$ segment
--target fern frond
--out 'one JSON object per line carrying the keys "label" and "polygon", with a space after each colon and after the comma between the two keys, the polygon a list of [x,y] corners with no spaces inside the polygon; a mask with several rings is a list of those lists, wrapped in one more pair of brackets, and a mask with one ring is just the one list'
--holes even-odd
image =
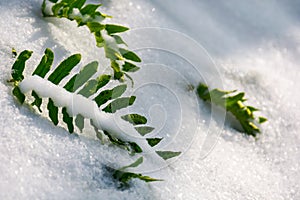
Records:
{"label": "fern frond", "polygon": [[236,90],[230,91],[225,91],[217,89],[209,90],[207,85],[200,83],[197,89],[198,96],[205,101],[208,101],[222,108],[231,113],[238,120],[246,134],[256,137],[259,132],[260,134],[260,130],[258,125],[266,121],[267,119],[262,117],[256,118],[253,113],[258,110],[258,109],[251,106],[247,106],[243,103],[247,100],[244,97],[245,94],[243,92],[235,94]]}
{"label": "fern frond", "polygon": [[[68,131],[71,133],[75,132],[76,127],[82,132],[85,126],[85,119],[90,119],[90,124],[95,130],[96,135],[103,143],[103,138],[107,137],[110,142],[128,151],[132,155],[143,152],[143,148],[154,148],[163,138],[143,138],[143,140],[132,138],[128,139],[128,136],[122,132],[114,122],[114,113],[121,109],[131,106],[135,102],[136,96],[122,97],[128,86],[124,84],[120,84],[111,89],[101,89],[106,85],[112,81],[111,76],[104,74],[95,79],[92,77],[97,74],[98,62],[92,62],[82,67],[80,71],[69,78],[72,71],[79,63],[81,59],[81,54],[76,54],[72,55],[61,62],[58,66],[51,70],[54,54],[51,49],[46,49],[43,57],[31,76],[24,78],[23,74],[26,62],[30,57],[33,52],[26,50],[21,52],[16,61],[12,67],[12,81],[14,84],[13,94],[22,105],[25,102],[32,106],[36,106],[39,112],[45,112],[42,108],[42,103],[46,104],[48,116],[51,122],[55,125],[65,124]],[[143,136],[153,131],[153,127],[147,126],[147,118],[137,113],[131,113],[121,116],[123,124],[135,131]],[[145,181],[156,181],[157,179],[130,172],[123,172],[124,169],[116,171],[114,176],[122,182],[126,182],[133,178],[138,178]],[[157,155],[165,160],[179,155],[181,152],[160,151],[156,151]],[[134,167],[137,163],[129,166]],[[60,84],[65,81],[64,85]],[[31,91],[30,95],[26,94]]]}
{"label": "fern frond", "polygon": [[133,62],[141,62],[141,60],[137,54],[132,51],[123,47],[128,45],[124,41],[118,34],[129,30],[129,28],[120,25],[103,23],[103,20],[111,17],[98,11],[98,9],[102,4],[84,4],[87,2],[84,0],[48,0],[48,3],[51,8],[51,13],[47,13],[46,10],[47,4],[47,0],[43,0],[42,10],[44,17],[52,17],[65,18],[72,21],[76,21],[78,26],[86,26],[90,31],[94,35],[97,47],[104,49],[105,56],[110,60],[111,66],[114,72],[114,78],[119,80],[123,80],[125,75],[130,77],[126,72],[136,72],[139,68]]}

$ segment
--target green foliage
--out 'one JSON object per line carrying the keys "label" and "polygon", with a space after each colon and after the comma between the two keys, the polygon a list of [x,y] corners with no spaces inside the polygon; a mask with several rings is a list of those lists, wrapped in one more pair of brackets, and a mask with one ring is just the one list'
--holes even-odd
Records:
{"label": "green foliage", "polygon": [[82,115],[78,114],[75,119],[75,123],[77,127],[78,127],[81,132],[83,131],[84,125],[84,117]]}
{"label": "green foliage", "polygon": [[113,177],[119,181],[124,184],[128,184],[128,182],[132,179],[136,178],[142,180],[146,182],[161,181],[161,179],[157,179],[149,177],[150,176],[144,176],[141,174],[140,174],[129,172],[124,171],[128,168],[130,168],[137,167],[143,163],[143,157],[141,157],[136,160],[136,161],[129,165],[123,167],[117,170],[113,170]]}
{"label": "green foliage", "polygon": [[243,92],[235,94],[233,94],[237,91],[225,91],[217,89],[209,90],[207,85],[200,83],[197,89],[197,94],[198,92],[199,97],[205,101],[211,102],[231,113],[232,113],[239,122],[244,130],[246,134],[256,137],[260,130],[257,124],[263,123],[268,120],[266,118],[260,117],[258,119],[254,116],[254,112],[258,110],[258,109],[251,106],[247,106],[243,103],[247,100],[244,97],[245,94]]}
{"label": "green foliage", "polygon": [[148,138],[146,139],[148,143],[151,147],[152,147],[156,146],[163,138]]}
{"label": "green foliage", "polygon": [[144,181],[147,182],[162,181],[161,179],[157,179],[147,176],[143,176],[145,175],[129,172],[127,172],[116,170],[113,176],[116,179],[124,184],[128,183],[131,179],[136,178]]}
{"label": "green foliage", "polygon": [[129,62],[124,62],[126,63],[122,66],[122,70],[126,72],[134,72],[140,69],[140,68],[133,64]]}
{"label": "green foliage", "polygon": [[[101,4],[96,5],[92,4],[89,4],[85,6],[82,9],[81,6],[83,5],[82,3],[80,7],[76,7],[80,9],[80,13],[83,15],[87,15],[96,16],[97,14],[96,12],[97,8],[101,6]],[[72,3],[69,5],[71,5],[70,8],[72,5]],[[69,1],[71,2],[73,1]]]}
{"label": "green foliage", "polygon": [[[42,78],[44,78],[46,74],[50,71],[54,58],[54,54],[52,50],[47,48],[44,52],[44,56],[42,58],[40,62],[33,73],[31,74],[33,75],[37,75],[41,77]],[[32,106],[36,106],[40,112],[42,112],[41,108],[42,102],[42,98],[40,98],[36,92],[32,91],[32,95],[34,98],[35,99],[34,102],[31,103]],[[51,108],[51,105],[50,106]],[[52,116],[53,118],[53,115]]]}
{"label": "green foliage", "polygon": [[135,62],[141,62],[141,60],[134,52],[121,48],[119,50],[122,56],[127,59]]}
{"label": "green foliage", "polygon": [[35,70],[32,74],[33,75],[37,75],[43,78],[44,78],[47,73],[49,72],[53,62],[54,58],[54,54],[51,49],[49,49],[47,48],[44,53],[44,55],[41,60],[39,64]]}
{"label": "green foliage", "polygon": [[57,85],[60,81],[68,75],[75,66],[79,63],[81,59],[81,55],[79,54],[75,54],[69,57],[59,64],[59,65],[49,77],[48,80]]}
{"label": "green foliage", "polygon": [[109,104],[103,109],[101,110],[108,113],[114,113],[118,110],[125,108],[132,105],[134,102],[136,98],[135,96],[130,96],[132,97],[123,97],[116,99]]}
{"label": "green foliage", "polygon": [[260,124],[266,122],[268,120],[266,118],[262,117],[258,117],[258,121]]}
{"label": "green foliage", "polygon": [[98,62],[94,61],[83,67],[81,71],[77,74],[74,75],[68,82],[64,87],[67,91],[72,92],[76,91],[76,90],[87,82],[97,71],[98,66]]}
{"label": "green foliage", "polygon": [[24,50],[26,51],[21,52],[19,56],[18,56],[16,61],[15,62],[12,67],[12,71],[11,75],[13,79],[13,81],[20,81],[24,79],[23,73],[25,66],[26,61],[31,57],[32,53],[32,51]]}
{"label": "green foliage", "polygon": [[112,35],[112,36],[115,40],[117,44],[125,44],[123,45],[128,46],[126,43],[120,36],[116,35]]}
{"label": "green foliage", "polygon": [[[83,96],[96,103],[100,110],[109,113],[114,113],[121,109],[131,106],[135,102],[136,96],[122,97],[127,88],[126,84],[118,85],[111,89],[101,89],[114,79],[123,80],[125,76],[133,82],[128,73],[137,71],[140,68],[133,63],[142,62],[136,53],[128,49],[126,44],[119,34],[128,30],[128,28],[120,25],[102,23],[104,19],[111,17],[98,11],[100,4],[85,4],[87,0],[44,0],[42,4],[42,12],[45,17],[53,17],[64,18],[77,22],[78,26],[86,26],[95,37],[97,47],[104,49],[105,57],[109,59],[111,68],[113,69],[113,76],[105,74],[100,75],[96,78],[92,78],[97,73],[98,63],[92,62],[81,68],[80,72],[75,74],[71,72],[79,63],[81,59],[81,54],[76,54],[72,55],[61,62],[58,66],[51,70],[54,59],[54,52],[50,49],[46,49],[42,58],[38,65],[31,74],[48,80],[55,85],[60,86],[61,81],[66,84],[62,88],[71,93],[75,93]],[[11,75],[14,86],[12,93],[22,105],[26,99],[32,107],[36,107],[41,113],[43,112],[42,105],[45,98],[41,98],[36,90],[31,91],[31,98],[23,94],[18,86],[24,78],[23,74],[26,61],[31,57],[32,51],[26,50],[20,53],[12,67],[12,71]],[[76,127],[82,132],[85,126],[85,117],[79,113],[75,116],[70,115],[66,107],[60,107],[49,96],[43,104],[47,104],[47,109],[48,117],[54,125],[65,123],[70,134],[76,131]],[[132,155],[143,152],[143,149],[136,143],[132,141],[125,141],[104,130],[99,130],[93,119],[89,119],[91,125],[94,129],[97,137],[102,143],[108,139],[111,143],[120,147],[126,150]],[[125,171],[125,169],[140,166],[144,161],[142,156],[133,163],[118,170],[114,170],[113,177],[122,183],[126,185],[130,179],[137,178],[146,182],[157,181],[161,180],[139,174]],[[128,114],[122,116],[122,119],[132,124],[137,132],[143,136],[153,131],[154,127],[146,126],[147,121],[146,117],[138,114]],[[177,156],[181,152],[169,152],[157,151],[157,154],[165,160]],[[163,138],[142,138],[147,141],[150,147],[156,146]],[[51,6],[51,13],[46,12],[48,4]],[[12,52],[14,56],[17,56],[17,52],[13,48]],[[70,74],[74,74],[71,78],[67,79]],[[105,108],[100,108],[105,104]]]}
{"label": "green foliage", "polygon": [[111,76],[109,75],[105,75],[105,74],[100,76],[96,79],[92,79],[87,82],[84,86],[78,93],[87,98],[98,92],[99,89],[103,87],[107,84],[108,84],[111,78]]}
{"label": "green foliage", "polygon": [[17,85],[15,88],[14,86],[13,92],[12,90],[13,95],[17,98],[20,103],[23,104],[25,100],[25,95],[21,92],[19,87]]}
{"label": "green foliage", "polygon": [[135,53],[118,45],[128,46],[118,34],[129,30],[129,28],[120,25],[112,24],[106,24],[102,23],[104,19],[111,17],[98,11],[98,9],[102,4],[86,4],[85,6],[86,0],[66,0],[54,1],[48,0],[51,5],[51,9],[52,13],[46,13],[47,0],[44,0],[42,6],[42,12],[45,17],[52,17],[65,18],[77,22],[78,26],[86,26],[90,31],[94,35],[97,47],[105,49],[104,50],[106,58],[110,59],[111,67],[114,72],[114,78],[119,80],[123,80],[125,75],[129,76],[125,72],[135,72],[140,68],[127,61],[141,62],[141,60],[136,53]]}
{"label": "green foliage", "polygon": [[34,98],[35,99],[31,104],[32,106],[36,106],[40,112],[42,112],[41,108],[42,102],[42,98],[40,98],[36,92],[32,91],[32,94],[31,94]]}
{"label": "green foliage", "polygon": [[125,32],[126,31],[130,29],[128,28],[123,26],[111,24],[106,24],[105,27],[106,30],[109,35],[111,35],[117,33]]}
{"label": "green foliage", "polygon": [[57,125],[58,123],[58,107],[55,106],[53,101],[50,97],[47,105],[47,107],[49,116],[54,125]]}
{"label": "green foliage", "polygon": [[134,142],[132,142],[124,141],[111,135],[109,132],[104,130],[105,131],[103,131],[106,136],[107,136],[111,143],[116,145],[128,151],[131,155],[135,155],[134,154],[143,152],[140,146],[138,145]]}
{"label": "green foliage", "polygon": [[71,117],[68,113],[66,108],[65,107],[62,109],[63,119],[63,120],[67,125],[69,133],[73,133],[74,132],[73,117]]}
{"label": "green foliage", "polygon": [[[97,93],[100,89],[111,81],[111,76],[104,74],[95,79],[90,78],[97,72],[98,66],[98,62],[92,62],[81,68],[80,72],[71,77],[64,86],[67,91],[80,94],[88,98],[89,97]],[[122,84],[110,90],[101,91],[93,100],[100,106],[104,103],[116,99],[115,101],[110,102],[104,110],[111,112],[115,112],[118,110],[131,105],[134,103],[135,97],[123,97],[119,98],[125,91],[128,85]],[[61,109],[62,116],[62,120],[67,126],[69,132],[74,133],[74,126],[77,126],[81,132],[84,127],[84,119],[82,115],[77,115],[74,120],[67,112],[66,108],[60,108],[56,106],[54,101],[50,98],[48,98],[47,109],[49,118],[53,123],[54,125],[58,125],[59,121],[59,114]],[[12,67],[12,74],[13,78],[12,80],[15,84],[12,94],[22,103],[24,103],[26,97],[20,90],[18,83],[24,79],[23,72],[25,68],[25,63],[33,52],[26,50],[21,52]],[[61,62],[49,76],[48,80],[57,85],[69,75],[76,65],[77,66],[81,59],[81,54],[74,54]],[[54,58],[53,50],[46,49],[40,62],[32,74],[44,78],[50,71]],[[119,141],[116,137],[112,141],[126,144],[126,148],[131,152],[138,153],[143,151],[134,143]],[[30,105],[36,106],[39,111],[42,112],[41,106],[43,101],[35,91],[32,91],[31,96],[35,99]],[[109,91],[109,95],[107,95],[107,91]]]}
{"label": "green foliage", "polygon": [[[127,84],[120,84],[111,89],[103,90],[99,92],[100,89],[111,81],[111,75],[100,75],[97,79],[92,79],[92,76],[97,72],[98,64],[97,62],[92,62],[82,68],[79,73],[72,76],[69,80],[65,80],[75,66],[79,63],[81,58],[80,54],[75,54],[65,59],[57,66],[53,72],[50,71],[54,58],[54,54],[50,49],[46,49],[40,62],[32,74],[45,78],[48,73],[50,73],[48,80],[54,84],[57,85],[64,80],[67,83],[62,87],[66,90],[72,93],[80,94],[86,97],[97,96],[89,100],[96,102],[99,107],[103,106],[105,103],[109,103],[102,110],[109,113],[114,113],[119,110],[130,106],[134,103],[136,98],[135,96],[127,97],[122,97],[127,88]],[[62,115],[62,122],[66,124],[69,132],[72,133],[75,131],[75,126],[82,132],[84,128],[84,118],[80,113],[75,117],[70,116],[66,107],[61,108],[57,106],[55,102],[49,96],[47,104],[47,109],[49,118],[54,125],[58,125],[60,120],[60,112]],[[13,95],[23,104],[26,98],[18,86],[19,80],[24,78],[23,73],[25,66],[25,62],[27,59],[28,52],[33,53],[26,50],[21,53],[13,66],[13,70],[18,71],[14,75],[16,79],[13,79],[15,86],[13,90]],[[124,115],[121,118],[134,126],[135,130],[143,136],[154,130],[154,128],[146,125],[147,121],[146,117],[135,113]],[[122,140],[114,136],[105,130],[102,130],[111,143],[127,150],[131,155],[143,152],[142,148],[135,142]],[[32,91],[31,95],[35,100],[29,105],[36,106],[39,111],[43,113],[41,107],[43,100],[36,91]],[[150,146],[152,147],[158,144],[162,138],[145,138]],[[132,176],[149,181],[152,179],[135,174],[126,172],[122,178],[127,177],[126,179]],[[91,119],[90,123],[94,128],[97,136],[102,142],[103,136]],[[22,68],[17,68],[16,66],[21,63]]]}
{"label": "green foliage", "polygon": [[143,163],[143,157],[141,157],[136,160],[136,161],[129,165],[123,167],[118,170],[124,170],[128,168],[137,167]]}
{"label": "green foliage", "polygon": [[94,99],[99,107],[104,104],[108,101],[119,97],[126,91],[127,85],[125,84],[117,86],[116,87],[110,90],[105,90],[103,91]]}
{"label": "green foliage", "polygon": [[140,135],[145,136],[147,134],[148,134],[154,130],[154,128],[149,126],[137,126],[139,127],[135,127],[135,128]]}
{"label": "green foliage", "polygon": [[132,124],[135,125],[146,124],[147,122],[147,121],[146,117],[142,116],[138,114],[127,114],[129,115],[125,115],[121,117],[123,120],[127,121]]}
{"label": "green foliage", "polygon": [[166,151],[156,151],[157,154],[165,160],[175,157],[179,156],[181,153],[181,152]]}
{"label": "green foliage", "polygon": [[131,154],[138,153],[142,153],[143,151],[141,147],[137,144],[134,142],[128,142],[130,149],[133,153]]}

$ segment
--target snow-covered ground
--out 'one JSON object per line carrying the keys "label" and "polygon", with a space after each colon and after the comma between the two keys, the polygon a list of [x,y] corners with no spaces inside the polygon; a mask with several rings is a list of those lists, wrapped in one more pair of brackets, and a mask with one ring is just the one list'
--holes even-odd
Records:
{"label": "snow-covered ground", "polygon": [[[43,19],[40,10],[41,0],[0,0],[0,112],[0,199],[210,199],[300,199],[300,122],[299,66],[300,44],[300,4],[295,1],[242,1],[236,0],[218,1],[140,0],[104,0],[102,10],[114,16],[113,22],[127,25],[133,29],[126,37],[130,47],[136,48],[144,61],[141,70],[135,74],[136,84],[133,91],[138,97],[136,105],[130,109],[144,113],[162,136],[170,139],[162,145],[172,145],[172,149],[184,151],[183,156],[166,166],[160,166],[151,172],[146,168],[142,169],[149,175],[165,181],[147,184],[136,180],[131,188],[126,190],[118,190],[105,173],[102,165],[125,162],[126,154],[118,149],[104,145],[88,137],[69,135],[64,129],[53,126],[51,122],[17,103],[11,95],[11,86],[7,83],[13,61],[10,48],[15,47],[18,52],[25,49],[33,50],[34,54],[28,63],[29,72],[38,62],[45,48],[53,48],[57,56],[56,62],[73,53],[82,53],[83,63],[99,59],[103,54],[95,46],[93,38],[85,28],[77,28],[75,24],[63,19]],[[214,117],[210,120],[210,113],[202,101],[197,102],[195,94],[190,91],[190,84],[197,85],[198,79],[207,81],[211,86],[219,86],[229,90],[234,89],[245,91],[249,100],[248,104],[261,108],[261,114],[270,120],[262,126],[263,133],[258,140],[244,136],[226,124],[221,123]],[[203,149],[203,144],[210,134],[222,132],[214,146],[214,138]],[[159,27],[164,29],[148,28],[144,27]]]}

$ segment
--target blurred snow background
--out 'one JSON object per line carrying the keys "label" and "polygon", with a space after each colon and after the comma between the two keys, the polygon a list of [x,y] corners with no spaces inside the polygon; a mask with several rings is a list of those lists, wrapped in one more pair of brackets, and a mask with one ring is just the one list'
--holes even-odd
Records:
{"label": "blurred snow background", "polygon": [[[224,88],[245,91],[251,105],[261,108],[263,113],[270,121],[263,125],[263,136],[256,141],[243,135],[226,125],[213,151],[203,160],[198,154],[206,133],[200,130],[207,130],[201,126],[188,151],[178,160],[168,167],[148,175],[164,179],[166,181],[148,184],[135,180],[132,188],[125,190],[118,190],[112,181],[108,179],[103,170],[103,164],[117,162],[119,150],[103,145],[91,139],[68,134],[64,129],[54,126],[47,120],[16,103],[11,94],[11,88],[6,81],[10,78],[10,71],[12,63],[11,48],[16,48],[18,52],[28,48],[35,52],[28,64],[30,70],[38,62],[45,47],[53,48],[57,56],[56,61],[73,53],[82,52],[83,63],[100,58],[102,53],[95,48],[93,38],[86,29],[80,28],[66,20],[46,19],[42,18],[40,10],[41,0],[1,0],[0,5],[0,94],[0,199],[300,199],[300,147],[299,122],[300,116],[299,71],[300,37],[299,21],[300,4],[295,1],[244,1],[232,0],[219,2],[190,0],[186,1],[132,0],[112,1],[104,0],[102,10],[114,16],[113,22],[127,25],[132,28],[147,27],[160,27],[172,29],[186,34],[204,46],[213,58],[221,74]],[[208,118],[208,114],[200,103],[199,121]],[[220,124],[215,123],[212,128],[218,131],[222,128]],[[198,113],[189,107],[192,116]],[[187,132],[196,128],[188,125]]]}

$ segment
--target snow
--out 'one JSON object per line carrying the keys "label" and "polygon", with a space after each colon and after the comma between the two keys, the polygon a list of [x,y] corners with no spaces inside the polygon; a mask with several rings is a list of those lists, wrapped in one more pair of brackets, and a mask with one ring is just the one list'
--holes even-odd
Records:
{"label": "snow", "polygon": [[[83,65],[97,59],[100,64],[100,71],[108,71],[107,64],[103,59],[103,53],[96,48],[94,40],[88,30],[62,19],[44,19],[40,13],[41,0],[1,0],[0,5],[0,28],[1,32],[0,45],[0,135],[0,199],[300,199],[300,161],[299,110],[300,102],[299,85],[299,56],[300,50],[299,3],[292,1],[244,1],[232,0],[221,2],[191,0],[187,1],[130,0],[116,1],[102,1],[105,12],[114,16],[113,22],[130,26],[131,30],[125,37],[128,44],[139,53],[143,60],[140,71],[132,75],[136,81],[135,85],[129,93],[138,96],[135,105],[121,112],[119,115],[133,111],[146,115],[150,124],[157,128],[150,136],[161,136],[165,137],[158,149],[182,151],[183,155],[177,159],[137,169],[153,177],[165,180],[150,184],[135,180],[131,188],[124,190],[117,189],[115,184],[106,173],[104,165],[119,167],[132,161],[125,152],[117,148],[102,144],[90,137],[71,135],[62,128],[53,126],[49,120],[25,107],[18,104],[11,95],[11,86],[7,81],[10,77],[10,70],[14,60],[11,54],[11,47],[16,48],[18,52],[27,49],[35,51],[25,72],[29,76],[46,48],[51,48],[56,52],[55,64],[74,53],[81,53]],[[196,96],[191,90],[191,85],[195,86],[201,80],[214,87],[245,91],[248,104],[261,108],[261,114],[270,120],[262,126],[263,135],[257,140],[244,136],[223,122],[225,114],[213,109],[212,115],[203,102],[197,101]],[[87,135],[93,135],[87,130]]]}

